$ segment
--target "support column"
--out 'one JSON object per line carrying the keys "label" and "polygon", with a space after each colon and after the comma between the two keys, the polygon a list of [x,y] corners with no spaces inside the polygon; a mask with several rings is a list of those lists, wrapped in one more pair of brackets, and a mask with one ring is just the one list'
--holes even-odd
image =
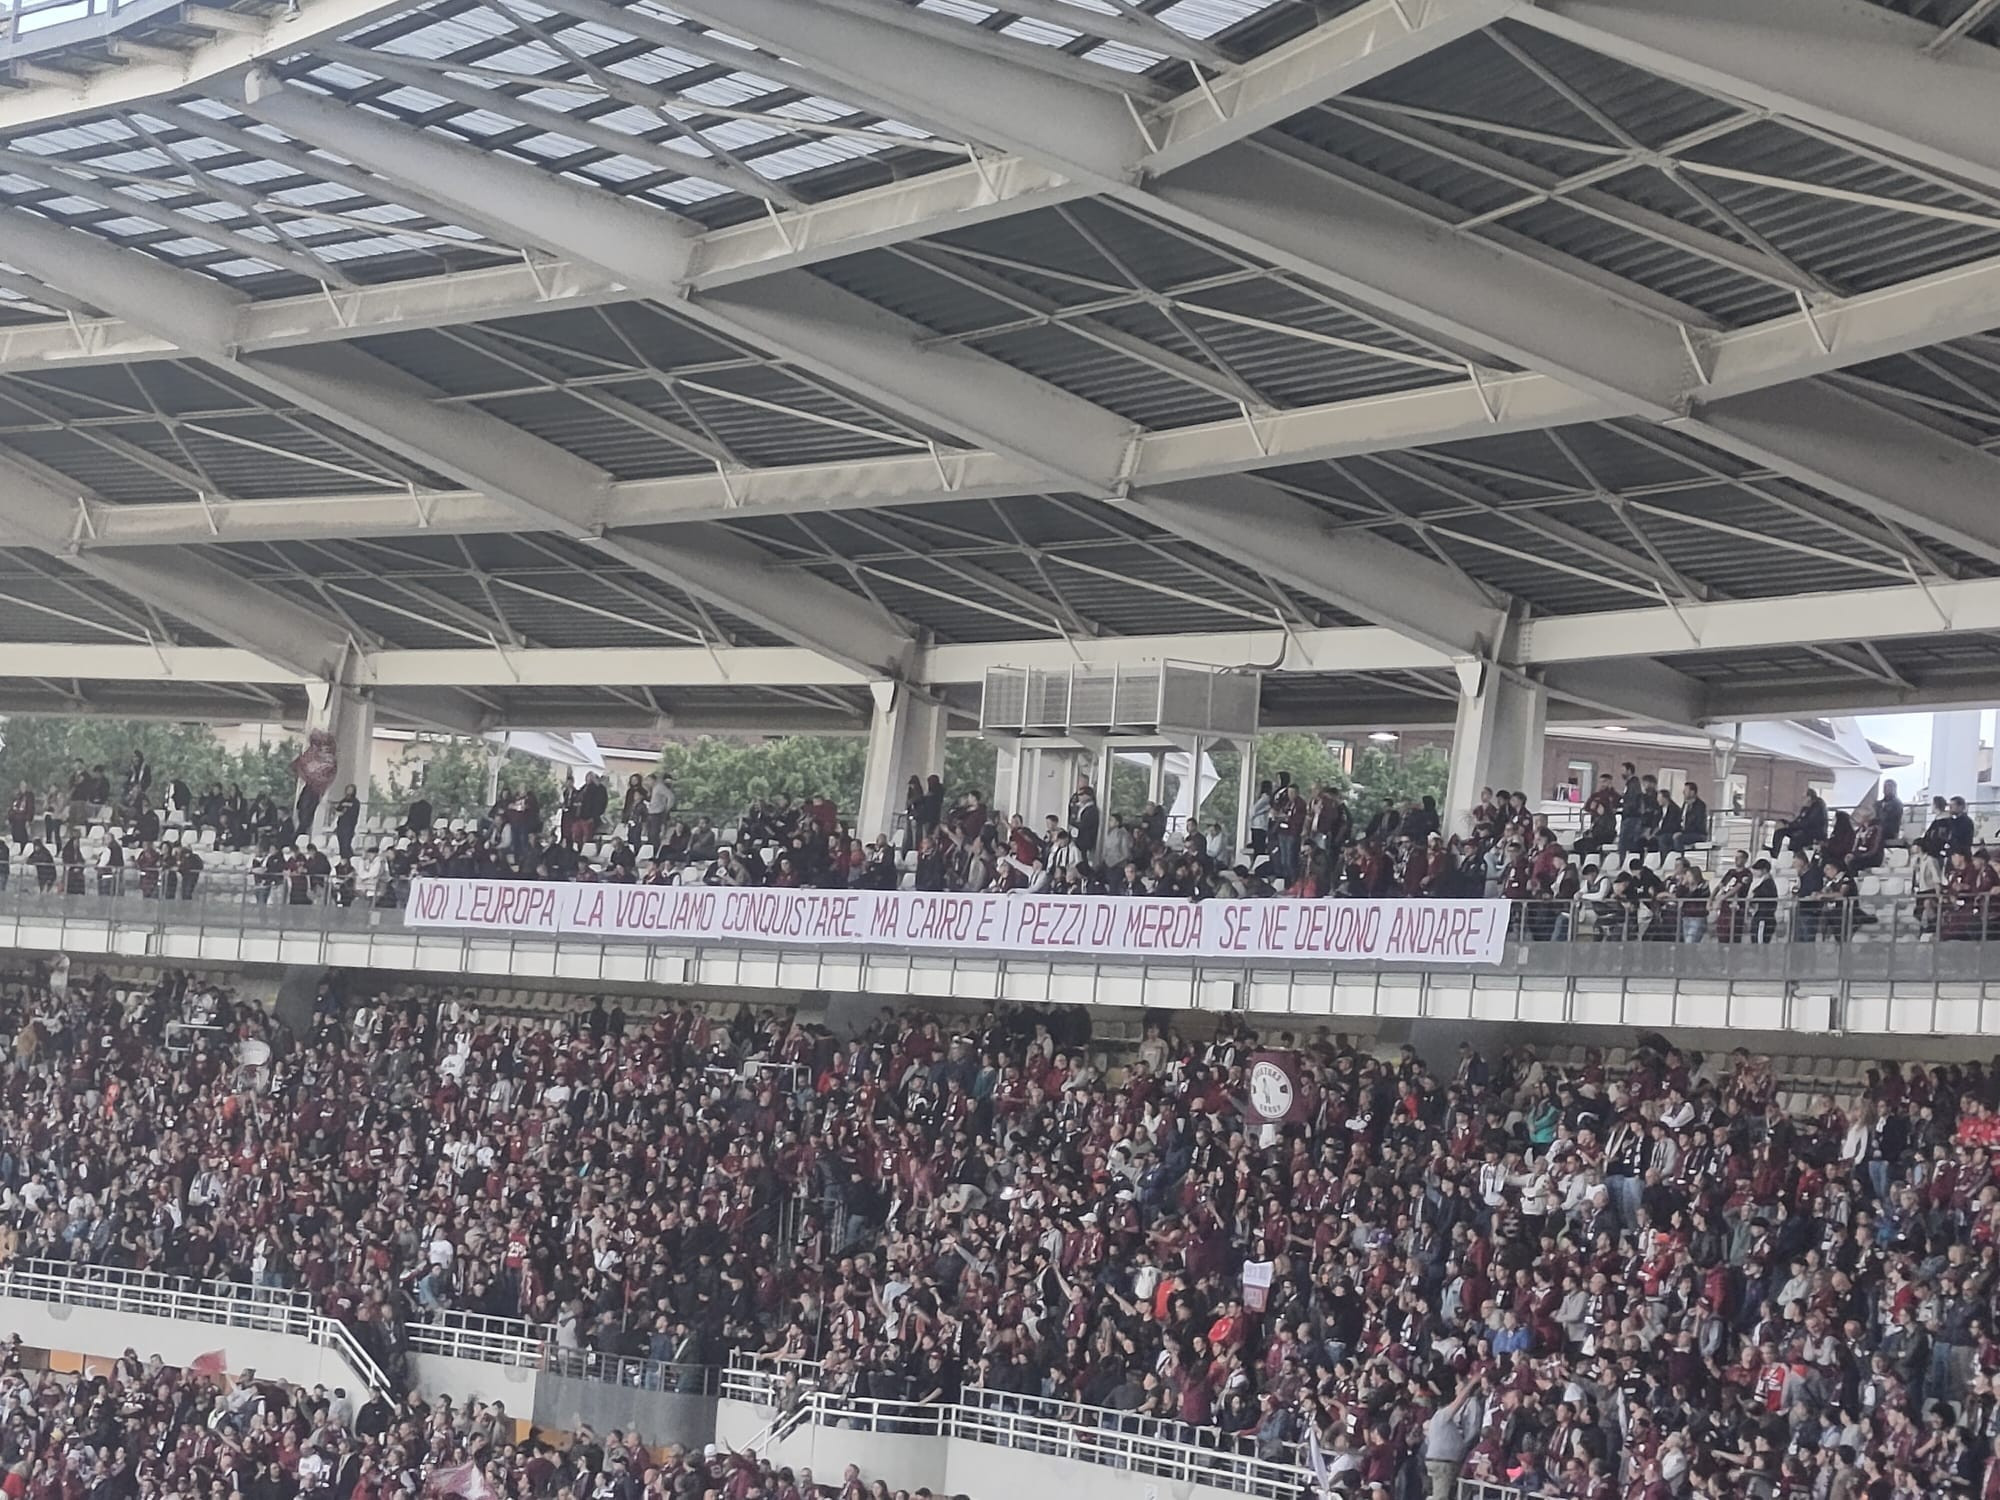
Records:
{"label": "support column", "polygon": [[896,819],[904,808],[907,778],[943,775],[947,716],[942,706],[918,696],[902,684],[876,681],[870,684],[874,707],[864,771],[861,803],[854,830],[865,841],[896,832]]}
{"label": "support column", "polygon": [[1974,709],[1934,713],[1933,718],[1929,770],[1929,792],[1948,798],[1962,795],[1970,805],[1976,795],[1978,766],[1983,710]]}
{"label": "support column", "polygon": [[1237,862],[1246,865],[1253,864],[1250,852],[1250,819],[1259,781],[1257,773],[1257,743],[1254,737],[1245,737],[1237,742],[1240,765],[1235,840]]}
{"label": "support column", "polygon": [[348,783],[355,785],[365,819],[368,809],[373,752],[374,708],[372,700],[348,687],[323,682],[308,684],[308,732],[327,731],[334,737],[335,771],[309,828],[302,826],[301,833],[325,831],[333,826],[333,809]]}
{"label": "support column", "polygon": [[1460,694],[1451,752],[1449,781],[1443,826],[1447,836],[1469,830],[1470,816],[1484,788],[1527,791],[1532,810],[1547,792],[1542,786],[1547,703],[1545,690],[1479,662],[1459,664]]}
{"label": "support column", "polygon": [[[1016,742],[1003,740],[996,745],[994,787],[986,789],[989,805],[1002,818],[1016,811],[1023,798],[1024,784],[1027,768],[1027,755]],[[946,794],[956,796],[963,788],[949,787]]]}

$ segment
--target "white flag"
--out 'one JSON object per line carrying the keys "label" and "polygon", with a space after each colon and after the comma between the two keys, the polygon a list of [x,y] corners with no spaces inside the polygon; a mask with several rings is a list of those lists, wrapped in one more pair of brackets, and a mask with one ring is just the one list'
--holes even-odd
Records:
{"label": "white flag", "polygon": [[1305,1447],[1306,1466],[1314,1480],[1320,1495],[1325,1496],[1330,1495],[1331,1478],[1328,1464],[1322,1448],[1317,1425],[1309,1423]]}

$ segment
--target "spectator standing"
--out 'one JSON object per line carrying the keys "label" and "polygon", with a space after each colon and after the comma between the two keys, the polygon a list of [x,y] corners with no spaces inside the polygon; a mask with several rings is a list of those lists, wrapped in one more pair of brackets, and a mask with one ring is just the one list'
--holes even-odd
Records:
{"label": "spectator standing", "polygon": [[1462,1380],[1454,1397],[1432,1414],[1425,1425],[1423,1448],[1430,1500],[1454,1500],[1466,1458],[1486,1424],[1486,1401],[1478,1396],[1484,1384],[1484,1376],[1476,1373]]}
{"label": "spectator standing", "polygon": [[340,859],[351,861],[354,855],[353,844],[361,808],[356,785],[350,782],[344,789],[333,810],[334,831]]}
{"label": "spectator standing", "polygon": [[1627,762],[1622,765],[1623,785],[1618,804],[1618,853],[1622,864],[1641,849],[1643,838],[1643,822],[1646,801],[1645,792],[1634,763]]}
{"label": "spectator standing", "polygon": [[36,810],[35,796],[28,782],[23,780],[19,784],[16,792],[10,802],[8,816],[9,830],[14,843],[20,845],[28,843]]}
{"label": "spectator standing", "polygon": [[1082,861],[1092,863],[1096,862],[1101,826],[1101,814],[1092,785],[1088,779],[1081,779],[1070,800],[1069,825],[1074,837],[1075,848]]}
{"label": "spectator standing", "polygon": [[675,807],[677,799],[670,774],[663,767],[648,778],[645,811],[645,841],[656,847],[662,842],[666,820]]}

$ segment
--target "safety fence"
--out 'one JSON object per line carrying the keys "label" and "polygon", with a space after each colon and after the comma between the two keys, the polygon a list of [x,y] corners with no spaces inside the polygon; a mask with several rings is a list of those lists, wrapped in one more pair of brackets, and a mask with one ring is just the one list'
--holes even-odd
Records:
{"label": "safety fence", "polygon": [[[286,1288],[216,1280],[201,1281],[159,1272],[26,1259],[0,1267],[0,1296],[208,1323],[299,1337],[338,1349],[381,1390],[389,1389],[388,1379],[343,1323],[318,1311],[307,1294]],[[716,1371],[710,1366],[659,1361],[590,1349],[563,1347],[553,1325],[455,1310],[419,1310],[405,1322],[406,1352],[515,1367],[657,1391],[709,1394],[715,1390]]]}
{"label": "safety fence", "polygon": [[[1299,1444],[1285,1443],[1283,1460],[1256,1456],[1248,1439],[1175,1421],[1070,1401],[975,1388],[963,1388],[956,1403],[929,1403],[868,1398],[818,1386],[820,1368],[807,1360],[773,1361],[738,1355],[721,1373],[720,1395],[773,1409],[773,1417],[749,1444],[759,1454],[808,1423],[848,1431],[952,1438],[1134,1473],[1185,1487],[1198,1484],[1267,1500],[1297,1500],[1319,1492]],[[1555,1500],[1517,1486],[1467,1478],[1459,1480],[1455,1500]]]}
{"label": "safety fence", "polygon": [[781,1438],[803,1423],[874,1433],[949,1437],[1124,1470],[1183,1484],[1202,1483],[1269,1500],[1296,1500],[1306,1476],[1296,1462],[1264,1460],[1235,1450],[1233,1440],[1210,1428],[1205,1443],[1186,1424],[1067,1401],[973,1388],[964,1389],[956,1403],[925,1403],[867,1398],[803,1383],[818,1378],[815,1368],[798,1361],[788,1371],[738,1358],[722,1371],[720,1395],[777,1409],[764,1441]]}
{"label": "safety fence", "polygon": [[[1634,978],[1824,983],[1961,983],[2000,980],[2000,890],[1984,893],[1933,891],[1891,896],[1684,900],[1667,897],[1636,903],[1589,899],[1513,902],[1499,962],[1476,966],[1480,974],[1606,979]],[[634,936],[493,935],[408,926],[400,906],[343,900],[334,883],[307,884],[299,899],[287,888],[242,871],[205,872],[169,897],[157,880],[148,890],[131,867],[100,878],[88,871],[81,891],[41,886],[16,862],[12,880],[0,888],[0,921],[47,936],[31,946],[60,945],[66,932],[147,936],[437,938],[462,935],[478,943],[642,954],[667,947],[695,958],[781,952],[782,945],[710,937],[661,943]],[[1154,957],[1148,966],[1222,976],[1256,970],[1361,972],[1388,966],[1367,959]],[[926,955],[884,939],[854,946],[856,953]],[[1047,964],[1049,955],[1024,952],[997,961]],[[1130,967],[1134,960],[1107,958],[1098,967]],[[1439,961],[1434,972],[1468,967]]]}
{"label": "safety fence", "polygon": [[302,1298],[268,1289],[213,1282],[196,1283],[146,1272],[122,1271],[111,1275],[77,1274],[59,1263],[27,1262],[0,1267],[0,1296],[72,1307],[216,1325],[296,1337],[335,1351],[364,1378],[375,1395],[392,1395],[392,1384],[383,1370],[343,1323],[316,1311]]}

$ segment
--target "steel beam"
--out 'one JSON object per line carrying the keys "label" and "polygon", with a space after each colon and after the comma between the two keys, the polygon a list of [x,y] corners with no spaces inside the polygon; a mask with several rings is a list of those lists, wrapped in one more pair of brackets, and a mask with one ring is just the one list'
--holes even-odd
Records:
{"label": "steel beam", "polygon": [[1866,510],[1995,562],[2000,562],[2000,458],[1825,382],[1810,382],[1744,395],[1706,406],[1686,426],[1691,435]]}
{"label": "steel beam", "polygon": [[87,717],[218,724],[296,720],[302,713],[302,701],[268,701],[230,694],[223,685],[186,695],[162,695],[153,683],[142,680],[129,682],[91,682],[80,695],[58,694],[13,682],[0,688],[0,716]]}
{"label": "steel beam", "polygon": [[436,391],[385,362],[349,345],[329,345],[246,355],[235,367],[261,386],[431,470],[486,494],[529,522],[577,536],[587,533],[605,509],[610,487],[609,476],[583,460],[469,404],[441,405]]}
{"label": "steel beam", "polygon": [[1063,486],[1088,493],[1105,493],[1118,482],[1136,429],[1118,416],[962,345],[930,342],[925,330],[823,280],[801,273],[789,273],[746,286],[697,295],[687,306],[694,315],[927,428],[942,430],[1026,464]]}
{"label": "steel beam", "polygon": [[[1510,658],[1560,697],[1622,707],[1631,718],[1687,717],[1692,704],[1677,678],[1657,710],[1648,709],[1643,664],[1658,657],[1864,640],[1886,641],[2000,632],[2000,580],[1984,578],[1768,598],[1697,603],[1532,619],[1517,626]],[[605,682],[672,688],[743,685],[855,687],[877,678],[873,665],[846,666],[801,647],[374,650],[359,655],[350,680],[375,690],[451,688],[527,692]],[[929,646],[913,652],[911,678],[939,685],[977,684],[994,661],[1062,671],[1074,665],[1133,665],[1169,659],[1223,667],[1258,667],[1278,673],[1374,673],[1437,668],[1441,653],[1383,628],[1338,628]],[[0,646],[0,678],[214,681],[288,685],[316,675],[278,665],[257,649],[107,643]],[[1788,699],[1798,711],[1844,711],[1854,692],[1884,706],[1906,700],[1891,685],[1856,683],[1822,702]],[[1714,720],[1732,716],[1726,691],[1714,688],[1700,710]],[[1919,692],[1937,684],[1938,674],[1904,667]],[[1573,675],[1565,669],[1594,663],[1603,671]]]}
{"label": "steel beam", "polygon": [[1526,622],[1520,629],[1517,660],[1529,665],[1794,646],[1862,640],[1884,641],[2000,631],[2000,580],[1983,578],[1853,590],[1545,617]]}
{"label": "steel beam", "polygon": [[399,123],[376,111],[347,105],[257,69],[242,82],[244,111],[295,139],[331,151],[393,183],[404,182],[520,248],[539,248],[566,253],[588,226],[589,253],[575,255],[638,291],[679,288],[691,263],[696,239],[693,228],[657,209],[591,187],[575,179],[529,167],[521,161]]}
{"label": "steel beam", "polygon": [[1661,418],[1678,413],[1700,379],[1679,326],[1593,285],[1486,239],[1456,235],[1446,224],[1394,198],[1269,150],[1246,145],[1203,158],[1151,184],[1135,201],[1194,231],[1291,271],[1455,345],[1486,350],[1636,412]]}
{"label": "steel beam", "polygon": [[675,528],[664,541],[627,533],[610,534],[595,544],[602,553],[795,644],[816,651],[866,678],[901,679],[909,672],[917,643],[910,627],[845,590],[785,563],[724,527],[703,525]]}
{"label": "steel beam", "polygon": [[[210,11],[190,5],[185,25],[213,32],[209,39],[172,54],[79,73],[55,75],[28,87],[0,90],[0,135],[17,136],[53,118],[97,116],[161,97],[184,95],[206,81],[232,74],[271,54],[286,55],[307,49],[316,36],[354,31],[379,16],[402,9],[402,0],[298,0],[296,6],[277,7],[261,14]],[[209,13],[219,18],[211,24],[201,18]]]}
{"label": "steel beam", "polygon": [[1165,173],[1413,62],[1520,9],[1522,0],[1364,0],[1296,38],[1223,72],[1208,88],[1192,90],[1168,104],[1148,126],[1152,140],[1146,164],[1149,174]]}
{"label": "steel beam", "polygon": [[1470,592],[1461,576],[1371,531],[1336,531],[1323,511],[1266,481],[1247,475],[1136,491],[1125,507],[1153,524],[1255,572],[1435,650],[1442,666],[1455,656],[1485,656],[1501,641],[1505,626],[1505,612]]}
{"label": "steel beam", "polygon": [[1718,684],[1708,693],[1708,722],[1723,725],[1736,720],[1839,715],[1916,713],[1992,704],[1995,687],[1990,667],[1957,667],[1916,674],[1905,687],[1849,677],[1814,681],[1792,677],[1782,681]]}
{"label": "steel beam", "polygon": [[[592,465],[474,407],[439,405],[434,392],[390,365],[346,344],[279,350],[231,360],[232,329],[245,301],[217,283],[28,213],[14,213],[0,223],[0,256],[131,318],[151,318],[182,345],[425,466],[476,488],[510,517],[512,527],[555,528],[576,537],[596,534],[611,511],[609,478]],[[664,562],[684,551],[637,542],[617,544],[627,560],[749,620],[775,619],[763,596],[775,593],[788,605],[859,630],[859,603],[837,586],[787,568],[746,541],[689,536],[685,554],[715,560],[715,571],[694,570],[700,586],[688,584],[689,571]],[[907,650],[908,637],[898,632],[896,651],[876,652],[880,639],[864,634],[812,638],[794,629],[777,629],[786,639],[839,652],[857,641],[877,667],[889,667]],[[170,612],[241,645],[255,642],[214,629],[193,613],[206,602],[199,597]],[[117,557],[94,551],[107,571],[130,566]],[[513,164],[495,162],[559,187],[558,181]],[[752,590],[739,597],[727,591],[733,578]],[[66,524],[56,546],[69,547],[74,524]],[[288,654],[277,659],[294,666],[307,658]],[[192,559],[175,559],[181,572],[192,568]],[[411,508],[424,525],[421,504]]]}
{"label": "steel beam", "polygon": [[[67,541],[78,520],[77,498],[54,478],[21,461],[0,461],[0,542],[55,553],[92,578],[301,679],[326,679],[340,672],[350,641],[340,625],[284,596],[247,581],[196,548],[151,549],[138,553],[106,548],[83,556],[70,554]],[[47,676],[52,668],[39,647],[27,646],[0,654],[15,661],[24,675]]]}
{"label": "steel beam", "polygon": [[1628,722],[1657,724],[1678,728],[1696,728],[1710,717],[1707,691],[1698,680],[1674,668],[1640,656],[1614,661],[1582,662],[1545,669],[1534,674],[1550,694]]}
{"label": "steel beam", "polygon": [[1866,0],[1545,0],[1519,13],[1523,21],[1620,61],[1848,137],[1993,189],[2000,188],[2000,51],[1969,41],[1932,56],[1926,50],[1937,34],[1933,27]]}
{"label": "steel beam", "polygon": [[52,285],[154,330],[189,352],[240,375],[265,391],[329,419],[425,467],[483,491],[528,522],[578,533],[589,524],[581,518],[600,509],[606,478],[598,470],[475,408],[438,406],[435,392],[386,362],[345,343],[238,356],[234,330],[250,299],[219,282],[25,210],[0,215],[0,258]]}
{"label": "steel beam", "polygon": [[[907,13],[862,0],[800,6],[785,0],[695,0],[693,14],[786,56],[809,56],[841,78],[961,137],[1013,151],[1243,252],[1285,267],[1457,344],[1487,349],[1654,416],[1677,412],[1699,378],[1683,333],[1670,321],[1600,292],[1587,282],[1486,241],[1453,235],[1446,225],[1401,201],[1243,141],[1226,145],[1227,131],[1207,131],[1205,146],[1155,164],[1159,142],[1131,100],[1036,71],[1006,57],[907,25]],[[1323,90],[1287,91],[1282,97],[1303,108],[1360,77],[1321,66],[1311,76],[1332,80]],[[1440,8],[1466,29],[1496,19],[1508,6]],[[1448,24],[1409,45],[1435,45],[1455,33]]]}
{"label": "steel beam", "polygon": [[[1131,424],[965,347],[929,341],[928,331],[813,276],[786,271],[747,287],[714,291],[679,303],[681,312],[705,326],[768,351],[914,423],[1027,462],[1066,487],[1102,493],[1119,477]],[[264,121],[379,172],[411,181],[427,194],[462,208],[478,222],[501,225],[510,239],[595,263],[638,292],[672,304],[682,298],[694,236],[661,213],[506,158],[401,126],[259,74],[245,87],[245,107]]]}
{"label": "steel beam", "polygon": [[[1516,375],[1433,387],[1137,435],[1126,458],[1131,483],[1164,485],[1279,465],[1369,454],[1600,419],[1613,414],[1600,402],[1538,375]],[[628,528],[680,522],[1012,497],[1048,488],[1045,471],[989,451],[940,451],[820,464],[708,473],[613,483],[591,527]],[[392,488],[380,492],[291,497],[123,504],[91,507],[91,535],[105,545],[146,546],[210,541],[277,541],[369,536],[488,534],[523,530],[519,513],[478,491]]]}
{"label": "steel beam", "polygon": [[[843,3],[792,4],[790,0],[687,0],[678,12],[786,58],[803,59],[841,85],[887,103],[897,116],[951,138],[975,140],[1037,159],[1081,180],[1135,178],[1148,147],[1138,111],[1144,99],[1129,101],[1118,92],[1119,74],[1094,68],[1105,86],[1097,89],[1018,60],[1017,41],[948,22],[936,29],[919,13]],[[961,33],[979,45],[963,45],[953,33]]]}

